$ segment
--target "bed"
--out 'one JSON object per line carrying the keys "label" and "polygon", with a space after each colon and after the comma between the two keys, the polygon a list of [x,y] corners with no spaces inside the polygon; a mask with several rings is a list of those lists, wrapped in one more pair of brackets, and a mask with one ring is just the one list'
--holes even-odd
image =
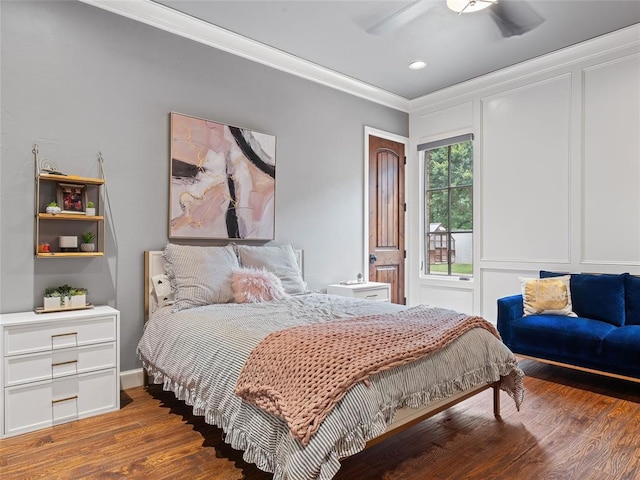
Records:
{"label": "bed", "polygon": [[[274,473],[274,480],[329,480],[338,472],[341,460],[487,389],[493,388],[493,407],[495,415],[499,415],[500,390],[506,391],[519,406],[523,398],[522,373],[513,354],[488,331],[477,328],[467,331],[445,348],[425,358],[372,374],[367,381],[354,384],[332,409],[306,444],[293,437],[285,421],[234,394],[236,383],[246,361],[257,346],[270,335],[300,325],[315,325],[346,318],[359,319],[368,315],[402,313],[407,307],[394,304],[308,292],[302,278],[302,252],[286,247],[243,247],[244,258],[238,252],[238,245],[232,249],[240,260],[236,268],[265,268],[280,276],[290,293],[275,300],[243,303],[228,302],[210,303],[202,299],[198,305],[176,310],[166,290],[158,289],[158,281],[170,281],[177,297],[185,278],[192,282],[192,272],[182,276],[173,269],[181,262],[200,265],[208,261],[190,255],[167,255],[167,250],[145,252],[145,310],[147,321],[137,349],[149,381],[159,384],[192,407],[195,415],[204,415],[205,421],[222,429],[227,443],[243,452],[243,458],[265,471]],[[211,270],[198,273],[203,278],[222,270],[218,262]],[[279,258],[273,263],[284,252],[287,259],[285,269]],[[171,247],[177,249],[218,248],[220,247]]]}

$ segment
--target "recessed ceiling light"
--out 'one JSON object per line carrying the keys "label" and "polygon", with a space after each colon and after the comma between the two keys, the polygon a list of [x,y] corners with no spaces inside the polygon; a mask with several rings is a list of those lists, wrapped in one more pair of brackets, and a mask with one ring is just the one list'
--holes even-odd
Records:
{"label": "recessed ceiling light", "polygon": [[419,70],[425,68],[427,64],[423,61],[415,61],[410,64],[409,63],[409,68],[413,70]]}

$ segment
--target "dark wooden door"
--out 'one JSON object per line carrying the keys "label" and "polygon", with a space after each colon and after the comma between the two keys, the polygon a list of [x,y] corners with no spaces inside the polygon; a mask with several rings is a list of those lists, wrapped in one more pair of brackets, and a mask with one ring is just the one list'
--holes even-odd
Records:
{"label": "dark wooden door", "polygon": [[405,161],[404,144],[373,136],[369,137],[369,281],[391,283],[391,302],[401,304],[405,304],[404,281],[405,247],[405,188],[404,173]]}

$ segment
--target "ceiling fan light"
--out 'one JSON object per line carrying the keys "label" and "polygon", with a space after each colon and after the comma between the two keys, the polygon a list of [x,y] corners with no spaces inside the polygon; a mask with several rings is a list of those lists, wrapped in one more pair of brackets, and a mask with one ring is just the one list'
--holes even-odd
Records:
{"label": "ceiling fan light", "polygon": [[447,0],[447,4],[448,8],[457,13],[470,13],[478,11],[487,8],[497,2],[492,0]]}

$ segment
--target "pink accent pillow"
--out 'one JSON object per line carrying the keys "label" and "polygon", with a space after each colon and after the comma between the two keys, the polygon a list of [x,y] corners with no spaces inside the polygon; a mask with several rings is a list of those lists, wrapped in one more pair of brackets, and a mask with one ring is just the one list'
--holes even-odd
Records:
{"label": "pink accent pillow", "polygon": [[231,277],[231,283],[235,303],[252,303],[283,299],[288,295],[285,292],[280,279],[274,274],[263,269],[247,268],[242,268],[233,270]]}

